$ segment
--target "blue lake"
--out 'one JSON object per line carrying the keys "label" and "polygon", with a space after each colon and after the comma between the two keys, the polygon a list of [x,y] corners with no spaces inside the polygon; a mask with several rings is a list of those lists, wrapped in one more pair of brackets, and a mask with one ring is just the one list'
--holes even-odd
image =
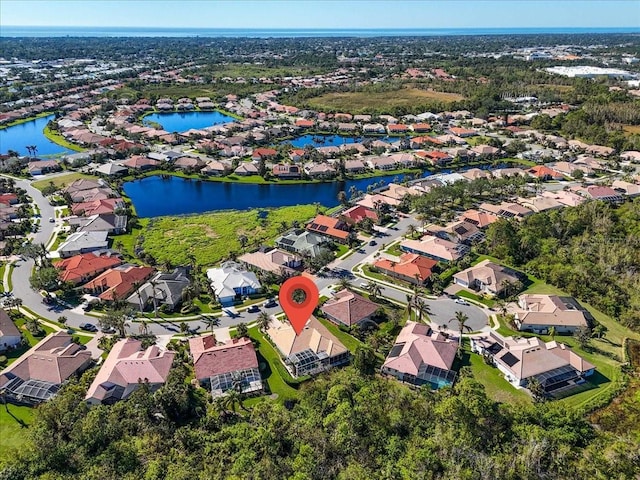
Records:
{"label": "blue lake", "polygon": [[290,140],[283,141],[282,143],[288,143],[297,148],[303,148],[308,145],[311,145],[315,147],[338,146],[346,144],[360,143],[366,140],[380,140],[391,143],[400,141],[401,137],[373,136],[360,136],[362,137],[340,135],[336,134],[332,135],[320,135],[306,134]]}
{"label": "blue lake", "polygon": [[[341,191],[349,192],[352,186],[361,191],[366,191],[369,185],[382,186],[380,182],[387,184],[396,180],[403,181],[404,175],[390,175],[349,181],[303,184],[270,184],[262,185],[225,182],[189,180],[171,176],[164,178],[159,175],[125,183],[123,187],[125,193],[131,199],[139,217],[150,217],[196,213],[211,211],[235,209],[242,210],[251,208],[288,206],[302,204],[310,204],[317,202],[329,208],[338,204],[337,195]],[[429,176],[432,172],[424,171],[423,176]]]}
{"label": "blue lake", "polygon": [[43,131],[49,121],[54,118],[54,114],[46,117],[42,117],[31,121],[8,127],[0,130],[0,153],[6,153],[10,150],[16,151],[21,155],[28,155],[29,153],[25,147],[33,145],[37,147],[37,157],[60,154],[70,153],[70,151],[46,138]]}
{"label": "blue lake", "polygon": [[149,122],[154,122],[163,126],[163,129],[169,132],[184,132],[191,129],[201,129],[215,125],[229,123],[237,120],[234,118],[216,111],[199,111],[195,112],[182,112],[160,113],[154,113],[143,118],[143,123],[149,126]]}

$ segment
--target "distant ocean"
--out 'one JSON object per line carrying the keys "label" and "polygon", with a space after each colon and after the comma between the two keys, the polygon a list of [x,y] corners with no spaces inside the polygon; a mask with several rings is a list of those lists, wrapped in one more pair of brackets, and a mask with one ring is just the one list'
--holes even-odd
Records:
{"label": "distant ocean", "polygon": [[236,29],[190,28],[102,27],[68,27],[0,26],[0,37],[202,37],[213,38],[217,37],[236,38],[244,37],[257,38],[352,37],[432,36],[514,35],[541,34],[594,34],[617,33],[640,33],[640,27],[617,28],[613,27],[595,28],[490,28],[392,29]]}

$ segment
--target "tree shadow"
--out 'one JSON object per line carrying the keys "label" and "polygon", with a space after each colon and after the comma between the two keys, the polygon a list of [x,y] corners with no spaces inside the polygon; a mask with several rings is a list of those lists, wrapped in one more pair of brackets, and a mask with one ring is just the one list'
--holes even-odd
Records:
{"label": "tree shadow", "polygon": [[5,404],[5,410],[8,414],[10,416],[19,424],[21,428],[26,429],[24,428],[29,428],[29,425],[23,420],[22,419],[15,416],[8,407],[8,404]]}

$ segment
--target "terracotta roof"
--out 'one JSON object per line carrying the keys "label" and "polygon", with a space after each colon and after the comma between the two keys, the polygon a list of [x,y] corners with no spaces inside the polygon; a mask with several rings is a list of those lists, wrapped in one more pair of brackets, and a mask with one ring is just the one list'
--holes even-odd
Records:
{"label": "terracotta roof", "polygon": [[121,264],[122,260],[116,256],[105,254],[101,255],[93,253],[87,253],[74,256],[63,260],[55,265],[61,271],[59,275],[61,281],[66,282],[78,283],[88,277],[102,272],[110,268]]}
{"label": "terracotta roof", "polygon": [[343,290],[335,294],[333,298],[328,300],[320,309],[332,319],[348,326],[353,326],[368,318],[378,310],[379,305],[355,293],[348,290]]}
{"label": "terracotta roof", "polygon": [[97,214],[114,213],[119,208],[124,208],[124,203],[122,198],[108,198],[110,199],[94,200],[96,201],[77,203],[72,205],[72,211],[75,215],[82,214],[85,216],[89,216]]}
{"label": "terracotta roof", "polygon": [[344,240],[348,237],[348,231],[344,230],[345,227],[343,222],[336,218],[330,217],[323,215],[318,215],[307,225],[307,229],[310,231]]}
{"label": "terracotta roof", "polygon": [[113,300],[115,296],[119,299],[123,299],[132,293],[136,283],[140,283],[148,279],[156,270],[151,267],[133,266],[129,265],[111,269],[103,273],[91,281],[83,285],[82,288],[88,290],[101,292],[99,297],[104,300]]}
{"label": "terracotta roof", "polygon": [[249,338],[240,338],[232,339],[221,345],[216,345],[214,335],[207,335],[202,337],[190,338],[189,343],[190,349],[194,359],[194,366],[196,377],[199,380],[207,378],[224,373],[228,373],[255,368],[259,366],[256,353],[253,344]]}
{"label": "terracotta roof", "polygon": [[376,268],[390,272],[395,275],[401,275],[410,278],[416,278],[416,274],[423,284],[431,275],[433,267],[439,262],[417,254],[404,253],[400,256],[399,261],[395,263],[388,259],[383,259],[373,263]]}
{"label": "terracotta roof", "polygon": [[376,222],[378,221],[378,217],[375,211],[359,205],[357,205],[348,209],[341,213],[341,216],[348,218],[358,223],[366,218],[370,218],[372,221]]}
{"label": "terracotta roof", "polygon": [[462,215],[462,220],[466,222],[470,223],[480,228],[484,228],[497,221],[498,217],[497,216],[487,212],[482,212],[475,210],[466,210]]}

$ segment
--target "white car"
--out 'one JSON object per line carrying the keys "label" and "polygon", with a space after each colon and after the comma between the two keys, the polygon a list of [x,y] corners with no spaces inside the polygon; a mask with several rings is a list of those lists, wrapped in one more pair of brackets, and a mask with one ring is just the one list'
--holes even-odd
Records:
{"label": "white car", "polygon": [[470,303],[461,298],[456,298],[455,301],[455,303],[462,305],[468,306],[469,304]]}

